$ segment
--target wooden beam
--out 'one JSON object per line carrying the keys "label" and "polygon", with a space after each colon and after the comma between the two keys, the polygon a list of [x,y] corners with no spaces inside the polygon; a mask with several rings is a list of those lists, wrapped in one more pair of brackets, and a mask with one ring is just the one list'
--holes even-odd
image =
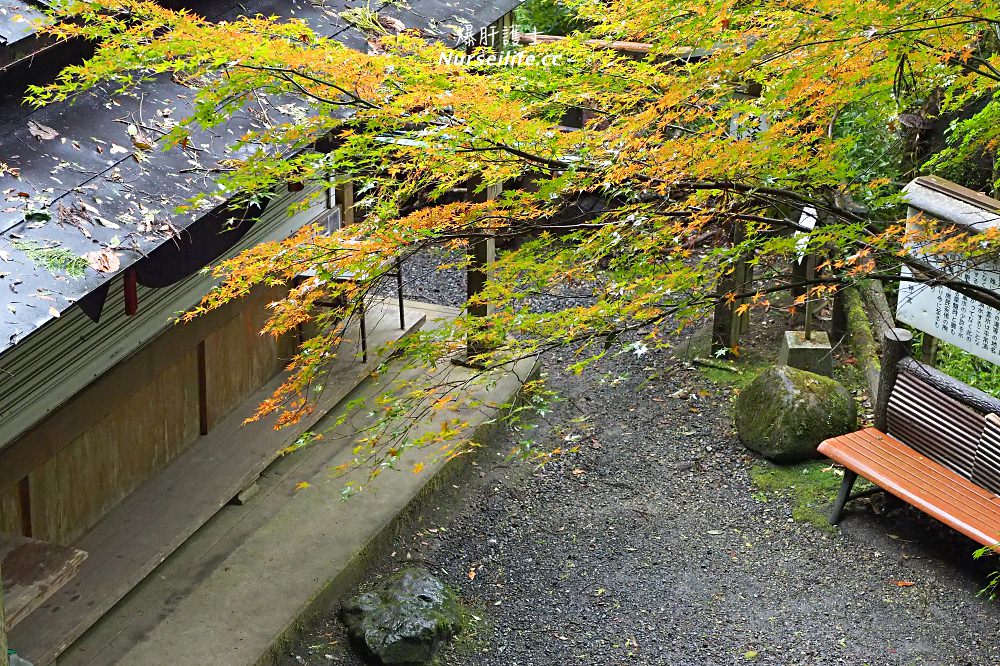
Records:
{"label": "wooden beam", "polygon": [[936,361],[938,346],[938,339],[931,335],[925,332],[922,337],[921,348],[921,361],[927,365],[933,367],[936,365]]}
{"label": "wooden beam", "polygon": [[[653,45],[647,43],[615,40],[590,39],[582,42],[591,48],[612,50],[629,56],[638,58],[645,57],[651,53]],[[657,55],[656,60],[667,62],[688,62],[708,57],[724,49],[733,48],[724,44],[721,44],[706,48],[679,48]],[[523,45],[548,44],[557,43],[567,38],[562,36],[542,34],[518,32],[514,41]]]}
{"label": "wooden beam", "polygon": [[[613,50],[636,55],[647,55],[652,48],[651,44],[636,42],[592,39],[584,41],[584,44],[593,48]],[[523,45],[546,44],[556,43],[565,40],[566,37],[553,35],[526,33],[518,33],[517,42]]]}

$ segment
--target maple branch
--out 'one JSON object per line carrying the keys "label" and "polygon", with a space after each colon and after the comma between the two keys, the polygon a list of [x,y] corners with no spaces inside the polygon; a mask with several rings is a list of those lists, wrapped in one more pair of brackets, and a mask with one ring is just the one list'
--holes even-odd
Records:
{"label": "maple branch", "polygon": [[245,63],[235,63],[235,66],[247,69],[262,71],[289,76],[297,76],[312,82],[332,88],[344,95],[353,101],[355,105],[370,109],[381,109],[380,105],[365,99],[356,93],[350,91],[335,83],[301,71],[290,67],[280,67],[264,65],[253,65]]}

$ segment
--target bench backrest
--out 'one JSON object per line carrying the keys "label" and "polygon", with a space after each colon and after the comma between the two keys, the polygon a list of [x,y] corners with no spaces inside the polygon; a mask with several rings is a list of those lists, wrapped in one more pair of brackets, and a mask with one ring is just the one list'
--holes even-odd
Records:
{"label": "bench backrest", "polygon": [[933,460],[992,492],[1000,495],[1000,401],[907,356],[898,365],[898,371],[886,408],[887,432]]}
{"label": "bench backrest", "polygon": [[1000,418],[995,414],[991,413],[986,415],[984,428],[977,454],[976,463],[971,480],[978,485],[1000,496]]}

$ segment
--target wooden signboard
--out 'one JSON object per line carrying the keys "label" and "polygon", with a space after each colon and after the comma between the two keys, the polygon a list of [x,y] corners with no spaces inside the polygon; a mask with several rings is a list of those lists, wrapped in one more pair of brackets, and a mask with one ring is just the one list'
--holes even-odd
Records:
{"label": "wooden signboard", "polygon": [[[905,266],[901,274],[904,280],[900,283],[896,317],[899,321],[993,363],[1000,364],[1000,311],[943,286],[931,286],[906,279],[914,276]],[[972,230],[1000,225],[1000,202],[934,176],[914,179],[905,189],[909,210],[909,224],[918,225],[930,217]],[[911,252],[922,261],[959,279],[1000,294],[1000,259],[979,261],[971,265],[928,255],[915,248]]]}

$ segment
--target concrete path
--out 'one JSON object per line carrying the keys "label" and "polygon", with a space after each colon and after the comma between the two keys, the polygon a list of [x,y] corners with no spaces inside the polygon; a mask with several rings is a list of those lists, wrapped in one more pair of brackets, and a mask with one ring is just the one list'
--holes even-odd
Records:
{"label": "concrete path", "polygon": [[[275,652],[294,637],[294,629],[356,583],[357,577],[391,540],[400,518],[417,506],[425,488],[442,479],[447,466],[428,457],[426,470],[416,475],[408,469],[381,475],[366,492],[347,501],[340,500],[345,478],[336,478],[331,469],[351,458],[351,450],[333,432],[327,437],[330,442],[309,447],[280,459],[261,476],[258,493],[245,504],[225,507],[61,657],[58,664],[71,666],[125,664],[146,666],[212,664],[231,666],[273,663]],[[489,386],[474,388],[487,406],[508,402],[535,367],[534,360],[521,363]],[[415,376],[418,371],[395,368],[363,383],[345,401],[375,397],[396,379]],[[495,409],[482,408],[461,414],[476,430],[478,437],[485,437]],[[454,310],[410,302],[407,307],[425,311],[428,321],[453,315]],[[418,433],[435,429],[451,414],[441,410],[433,420],[420,424]],[[453,380],[472,375],[468,369],[452,366],[439,370]],[[340,430],[364,425],[370,416],[357,412]],[[340,415],[338,407],[315,430],[332,426]]]}

